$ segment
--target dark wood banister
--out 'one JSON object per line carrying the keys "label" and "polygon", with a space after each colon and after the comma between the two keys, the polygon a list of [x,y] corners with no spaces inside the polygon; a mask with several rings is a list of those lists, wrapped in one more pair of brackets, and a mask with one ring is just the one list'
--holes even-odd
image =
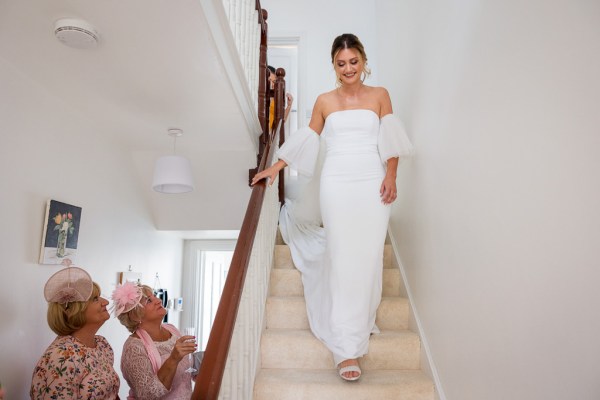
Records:
{"label": "dark wood banister", "polygon": [[[285,140],[285,95],[286,91],[285,84],[285,70],[279,67],[276,71],[276,79],[274,89],[274,102],[275,112],[273,125],[279,127],[279,147],[281,147]],[[284,170],[282,169],[279,173],[278,189],[279,191],[279,202],[283,205],[285,201],[284,186]]]}
{"label": "dark wood banister", "polygon": [[258,172],[258,166],[263,155],[265,146],[270,134],[269,117],[269,111],[271,94],[271,90],[268,83],[269,72],[267,68],[268,30],[268,23],[267,25],[268,13],[266,10],[260,8],[260,1],[256,0],[256,10],[260,11],[258,23],[261,25],[261,38],[259,56],[259,71],[258,94],[258,116],[261,126],[261,134],[259,138],[257,157],[257,167],[249,170],[249,178],[248,182],[250,186],[253,176]]}
{"label": "dark wood banister", "polygon": [[[266,181],[262,180],[254,185],[236,245],[215,318],[201,365],[192,397],[195,400],[217,400],[226,364],[246,274],[248,267],[266,190]],[[266,165],[270,165],[274,156],[275,142],[281,129],[274,129],[271,139],[267,143],[266,150],[259,166],[259,171],[263,170]],[[282,119],[278,124],[278,128],[282,126]]]}
{"label": "dark wood banister", "polygon": [[257,167],[263,154],[265,145],[268,139],[270,127],[268,125],[269,118],[270,90],[268,83],[267,57],[268,39],[268,26],[267,22],[268,16],[268,12],[260,8],[260,1],[256,0],[256,9],[259,10],[259,23],[261,26],[261,38],[259,58],[258,107],[258,117],[261,124],[262,131],[259,142],[259,149],[257,157]]}
{"label": "dark wood banister", "polygon": [[[246,275],[256,234],[266,190],[266,181],[263,180],[254,185],[240,232],[208,341],[191,399],[196,400],[218,400],[219,393],[226,365],[236,319]],[[274,129],[270,132],[268,114],[271,92],[267,84],[267,61],[266,56],[267,36],[267,11],[260,9],[260,1],[256,0],[256,9],[261,11],[259,17],[262,34],[261,40],[258,114],[263,130],[259,146],[259,160],[258,167],[250,172],[250,178],[257,172],[263,170],[272,163],[277,140],[282,144],[284,140],[285,71],[280,68],[276,71],[277,78],[274,89],[275,107]],[[283,201],[283,173],[279,177],[279,199]]]}

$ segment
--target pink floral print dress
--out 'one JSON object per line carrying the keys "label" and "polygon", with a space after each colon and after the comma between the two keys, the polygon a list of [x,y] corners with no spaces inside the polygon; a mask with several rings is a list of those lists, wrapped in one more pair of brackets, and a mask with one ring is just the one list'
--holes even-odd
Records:
{"label": "pink floral print dress", "polygon": [[58,336],[47,349],[38,362],[33,373],[30,395],[31,399],[83,399],[87,400],[116,399],[118,395],[120,382],[118,376],[113,367],[114,359],[113,349],[104,337],[96,335],[96,348],[87,347],[72,336]]}

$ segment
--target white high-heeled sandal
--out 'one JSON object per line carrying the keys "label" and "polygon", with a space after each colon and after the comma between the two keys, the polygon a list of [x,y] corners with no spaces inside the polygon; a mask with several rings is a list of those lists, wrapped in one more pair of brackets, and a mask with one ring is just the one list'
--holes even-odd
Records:
{"label": "white high-heeled sandal", "polygon": [[[339,375],[343,380],[348,381],[356,381],[361,377],[362,373],[361,368],[357,365],[348,365],[350,366],[342,367],[338,367],[338,371]],[[358,376],[352,377],[346,377],[344,374],[349,372],[358,372]]]}

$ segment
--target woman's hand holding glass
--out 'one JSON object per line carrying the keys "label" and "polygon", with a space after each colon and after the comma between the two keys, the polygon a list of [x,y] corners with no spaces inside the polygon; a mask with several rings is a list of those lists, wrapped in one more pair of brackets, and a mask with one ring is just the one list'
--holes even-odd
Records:
{"label": "woman's hand holding glass", "polygon": [[182,345],[182,351],[184,347],[187,355],[188,354],[189,359],[190,363],[190,367],[184,372],[194,373],[198,371],[194,367],[194,363],[193,354],[197,348],[197,344],[195,336],[195,327],[187,327],[182,330],[184,335],[179,340],[183,340]]}

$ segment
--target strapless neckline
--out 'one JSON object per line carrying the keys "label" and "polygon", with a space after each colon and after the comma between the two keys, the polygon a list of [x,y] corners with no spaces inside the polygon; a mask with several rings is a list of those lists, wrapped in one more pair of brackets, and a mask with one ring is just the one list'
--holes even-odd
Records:
{"label": "strapless neckline", "polygon": [[374,111],[370,109],[359,108],[357,109],[350,109],[340,110],[334,111],[327,115],[327,116],[325,119],[326,122],[328,118],[334,114],[343,113],[343,112],[358,111],[371,113],[377,117],[377,119],[380,119],[379,115]]}

